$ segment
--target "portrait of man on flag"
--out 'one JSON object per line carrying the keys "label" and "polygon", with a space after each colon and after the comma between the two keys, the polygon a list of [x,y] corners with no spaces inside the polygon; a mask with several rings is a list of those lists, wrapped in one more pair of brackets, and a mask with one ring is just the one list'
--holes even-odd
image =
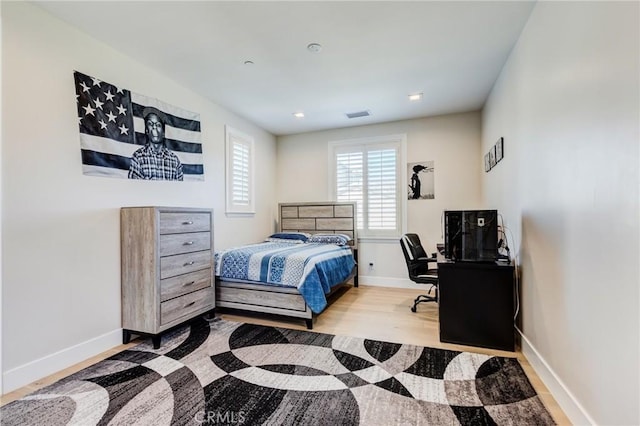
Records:
{"label": "portrait of man on flag", "polygon": [[184,110],[156,99],[141,95],[76,71],[74,73],[83,173],[87,175],[149,180],[204,180],[200,123],[199,114]]}

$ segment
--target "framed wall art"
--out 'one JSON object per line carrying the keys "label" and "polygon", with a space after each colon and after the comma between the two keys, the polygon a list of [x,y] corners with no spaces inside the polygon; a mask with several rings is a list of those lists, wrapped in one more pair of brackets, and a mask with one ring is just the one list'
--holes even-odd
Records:
{"label": "framed wall art", "polygon": [[407,165],[407,177],[409,184],[409,188],[407,196],[407,200],[416,200],[433,199],[435,198],[434,177],[434,161],[421,161],[423,162],[409,163]]}
{"label": "framed wall art", "polygon": [[488,154],[489,156],[490,167],[493,168],[496,164],[496,148],[494,144],[490,149]]}
{"label": "framed wall art", "polygon": [[503,138],[504,137],[500,137],[496,143],[495,146],[495,153],[496,163],[502,160],[504,155]]}
{"label": "framed wall art", "polygon": [[200,115],[151,97],[144,96],[115,85],[76,71],[74,77],[83,175],[147,180],[204,181]]}

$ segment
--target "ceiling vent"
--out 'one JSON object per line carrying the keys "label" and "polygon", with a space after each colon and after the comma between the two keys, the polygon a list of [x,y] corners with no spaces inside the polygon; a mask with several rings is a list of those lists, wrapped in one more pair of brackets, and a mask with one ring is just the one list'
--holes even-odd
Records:
{"label": "ceiling vent", "polygon": [[346,113],[346,116],[350,119],[364,117],[371,116],[370,111],[366,110],[364,111],[362,111],[350,113]]}

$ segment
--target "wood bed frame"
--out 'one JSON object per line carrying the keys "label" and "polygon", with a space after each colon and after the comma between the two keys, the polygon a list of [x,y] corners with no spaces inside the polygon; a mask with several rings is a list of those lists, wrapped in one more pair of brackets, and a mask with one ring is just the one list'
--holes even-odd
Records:
{"label": "wood bed frame", "polygon": [[[356,261],[356,265],[350,277],[344,282],[333,287],[331,292],[327,297],[331,296],[337,289],[345,285],[358,286],[356,206],[356,202],[306,202],[304,203],[280,203],[278,207],[279,214],[278,227],[279,232],[336,233],[346,234],[352,237],[352,248]],[[216,307],[229,308],[280,315],[304,319],[308,329],[312,329],[314,315],[296,288],[288,287],[282,287],[222,279],[216,278]]]}

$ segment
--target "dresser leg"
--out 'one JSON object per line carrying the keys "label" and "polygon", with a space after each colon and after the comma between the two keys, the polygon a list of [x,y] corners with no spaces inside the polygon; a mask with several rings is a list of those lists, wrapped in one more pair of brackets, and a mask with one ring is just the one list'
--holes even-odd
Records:
{"label": "dresser leg", "polygon": [[123,344],[128,344],[131,340],[131,333],[129,330],[123,329]]}
{"label": "dresser leg", "polygon": [[154,349],[158,349],[160,348],[161,336],[159,335],[153,335],[152,338],[153,347]]}
{"label": "dresser leg", "polygon": [[215,320],[215,309],[213,309],[203,314],[203,317],[205,321],[211,322]]}
{"label": "dresser leg", "polygon": [[312,319],[305,319],[307,329],[312,330],[313,328],[313,323]]}

